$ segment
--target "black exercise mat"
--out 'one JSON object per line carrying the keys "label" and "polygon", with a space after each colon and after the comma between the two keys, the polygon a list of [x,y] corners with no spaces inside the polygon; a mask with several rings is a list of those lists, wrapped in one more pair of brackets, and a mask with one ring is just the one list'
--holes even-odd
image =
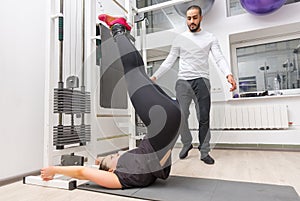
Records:
{"label": "black exercise mat", "polygon": [[213,179],[206,179],[189,177],[171,176],[166,181],[158,180],[151,186],[144,188],[137,188],[122,190],[112,190],[103,188],[91,182],[86,183],[77,187],[79,189],[111,194],[148,200],[179,201],[246,201],[300,201],[300,198],[292,186],[287,186],[256,183],[230,181]]}

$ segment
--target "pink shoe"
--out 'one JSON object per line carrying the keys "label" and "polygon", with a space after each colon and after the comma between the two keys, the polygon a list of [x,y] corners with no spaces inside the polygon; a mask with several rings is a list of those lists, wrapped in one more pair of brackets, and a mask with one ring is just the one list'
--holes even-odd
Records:
{"label": "pink shoe", "polygon": [[131,28],[126,21],[126,19],[122,17],[114,17],[106,14],[102,14],[98,16],[98,18],[99,20],[104,22],[110,27],[111,27],[115,24],[119,24],[123,25],[126,29],[126,30],[130,31],[131,29]]}

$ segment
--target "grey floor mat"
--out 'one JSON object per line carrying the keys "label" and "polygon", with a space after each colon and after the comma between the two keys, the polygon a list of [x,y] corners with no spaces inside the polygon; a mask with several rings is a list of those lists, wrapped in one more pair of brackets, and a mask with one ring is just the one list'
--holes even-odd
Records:
{"label": "grey floor mat", "polygon": [[289,186],[254,183],[229,181],[223,180],[195,178],[191,177],[171,176],[166,181],[158,180],[151,186],[144,188],[138,188],[122,190],[112,190],[103,188],[91,182],[86,183],[78,186],[78,189],[112,194],[122,196],[137,198],[148,200],[179,201],[232,201],[300,201],[299,195],[296,192],[293,187]]}

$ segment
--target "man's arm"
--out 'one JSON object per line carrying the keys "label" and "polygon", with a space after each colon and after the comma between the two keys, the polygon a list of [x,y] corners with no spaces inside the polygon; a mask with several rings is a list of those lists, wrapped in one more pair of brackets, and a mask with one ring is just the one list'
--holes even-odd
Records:
{"label": "man's arm", "polygon": [[167,57],[158,69],[153,75],[150,79],[153,81],[155,81],[166,72],[172,67],[173,67],[174,64],[179,55],[179,47],[172,46],[169,55]]}
{"label": "man's arm", "polygon": [[216,38],[214,38],[211,49],[211,51],[215,61],[216,61],[217,65],[219,68],[225,75],[227,79],[227,81],[233,86],[230,88],[230,92],[234,91],[236,88],[236,82],[232,74],[228,64],[222,52],[219,44]]}

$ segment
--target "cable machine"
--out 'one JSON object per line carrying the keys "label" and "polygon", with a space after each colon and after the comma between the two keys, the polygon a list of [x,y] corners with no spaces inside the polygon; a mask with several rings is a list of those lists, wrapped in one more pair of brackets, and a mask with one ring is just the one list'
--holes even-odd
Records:
{"label": "cable machine", "polygon": [[[62,16],[58,17],[59,43],[59,73],[58,88],[54,88],[54,113],[58,115],[58,125],[53,127],[53,145],[56,146],[56,149],[64,149],[67,145],[79,143],[80,146],[86,145],[87,142],[90,141],[90,137],[91,133],[90,126],[85,124],[85,114],[90,113],[90,93],[85,91],[85,68],[84,61],[85,57],[84,52],[84,15],[85,13],[84,0],[83,0],[82,19],[82,54],[81,83],[80,90],[78,90],[79,86],[79,78],[76,76],[69,76],[66,80],[66,87],[64,87],[63,64],[63,52],[64,30],[64,17]],[[71,119],[70,125],[64,125],[64,118],[66,115],[70,115]],[[77,125],[74,124],[74,116],[81,118],[81,124]],[[60,13],[63,14],[64,10],[63,3],[64,5],[64,0],[60,0]]]}
{"label": "cable machine", "polygon": [[[53,77],[57,77],[57,86],[53,89],[53,108],[52,113],[50,110],[50,116],[53,116],[53,120],[50,120],[50,133],[52,129],[52,134],[45,133],[49,138],[45,145],[45,156],[46,166],[52,164],[53,157],[57,156],[61,156],[60,161],[61,165],[84,165],[84,156],[77,156],[72,152],[82,151],[85,146],[91,139],[91,125],[89,125],[86,117],[91,113],[91,102],[90,93],[86,89],[85,40],[85,0],[76,0],[74,3],[69,0],[70,8],[67,10],[70,12],[65,15],[65,2],[68,0],[59,0],[59,13],[52,17],[53,25],[56,24],[58,33],[58,51],[53,50],[57,52],[58,60],[58,69]],[[76,188],[77,184],[77,180],[58,175],[53,180],[46,182],[42,180],[40,176],[28,176],[23,178],[23,183],[71,190]],[[65,31],[66,25],[66,19],[68,20],[69,34],[69,46],[64,46]],[[81,36],[81,41],[80,62],[78,62],[77,49],[79,33]],[[77,30],[79,11],[79,2],[81,2],[81,31]],[[75,50],[73,55],[72,48],[73,42],[71,37],[75,35]],[[67,62],[66,56],[69,56],[69,73],[65,67]],[[72,12],[71,4],[75,5],[75,11]],[[72,31],[72,27],[75,23],[75,32]],[[72,13],[75,13],[75,18],[72,18]],[[77,76],[77,66],[80,70]],[[74,57],[74,65],[71,64]],[[69,54],[63,51],[68,50]],[[56,3],[53,3],[53,9]],[[55,67],[54,64],[50,67]]]}

